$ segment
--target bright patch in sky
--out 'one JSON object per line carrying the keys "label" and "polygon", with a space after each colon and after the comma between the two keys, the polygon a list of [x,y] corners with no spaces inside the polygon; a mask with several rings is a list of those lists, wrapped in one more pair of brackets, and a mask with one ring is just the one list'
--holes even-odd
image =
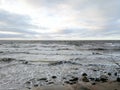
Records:
{"label": "bright patch in sky", "polygon": [[120,39],[120,0],[0,0],[0,39],[22,39],[26,40],[30,39],[41,40],[71,40],[92,39]]}

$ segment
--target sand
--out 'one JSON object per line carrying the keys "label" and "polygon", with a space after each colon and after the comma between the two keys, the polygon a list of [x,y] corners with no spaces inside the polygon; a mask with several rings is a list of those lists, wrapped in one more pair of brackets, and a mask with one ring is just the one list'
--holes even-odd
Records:
{"label": "sand", "polygon": [[120,82],[112,81],[110,82],[104,82],[104,83],[102,82],[98,82],[94,85],[91,84],[91,82],[80,82],[76,84],[72,85],[67,85],[69,84],[63,85],[56,85],[46,86],[38,87],[34,87],[31,89],[29,90],[120,90]]}

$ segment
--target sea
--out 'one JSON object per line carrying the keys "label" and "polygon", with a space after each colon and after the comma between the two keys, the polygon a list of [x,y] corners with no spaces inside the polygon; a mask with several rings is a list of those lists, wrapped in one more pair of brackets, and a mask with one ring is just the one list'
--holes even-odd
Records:
{"label": "sea", "polygon": [[[120,41],[118,40],[0,40],[0,90],[22,90],[25,88],[29,89],[35,86],[36,85],[40,86],[44,86],[54,84],[64,84],[65,82],[73,77],[76,77],[81,78],[82,73],[86,73],[88,74],[88,78],[92,77],[97,78],[104,74],[110,73],[112,74],[110,79],[113,80],[120,76]],[[114,74],[114,73],[118,73],[116,78]],[[51,78],[53,77],[54,75],[56,79]]]}

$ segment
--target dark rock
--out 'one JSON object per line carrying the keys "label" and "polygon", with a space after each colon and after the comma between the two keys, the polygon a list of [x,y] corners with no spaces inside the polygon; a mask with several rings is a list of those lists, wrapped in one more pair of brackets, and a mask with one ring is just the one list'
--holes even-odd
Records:
{"label": "dark rock", "polygon": [[66,79],[66,77],[63,77],[63,79]]}
{"label": "dark rock", "polygon": [[96,55],[103,55],[100,53],[94,52],[91,54]]}
{"label": "dark rock", "polygon": [[38,87],[38,84],[35,84],[34,87]]}
{"label": "dark rock", "polygon": [[63,83],[70,84],[70,82],[68,81],[66,81]]}
{"label": "dark rock", "polygon": [[52,76],[53,79],[56,79],[58,77],[56,76]]}
{"label": "dark rock", "polygon": [[107,82],[108,78],[106,75],[102,75],[101,74],[100,79],[102,82]]}
{"label": "dark rock", "polygon": [[28,64],[28,61],[23,61],[22,63],[24,64]]}
{"label": "dark rock", "polygon": [[120,82],[120,78],[118,76],[117,81],[118,82]]}
{"label": "dark rock", "polygon": [[96,79],[94,78],[88,78],[92,81],[94,81]]}
{"label": "dark rock", "polygon": [[0,53],[5,53],[2,51],[0,51]]}
{"label": "dark rock", "polygon": [[111,73],[108,73],[109,76],[111,76]]}
{"label": "dark rock", "polygon": [[9,63],[13,61],[14,60],[16,59],[10,58],[2,58],[0,61]]}
{"label": "dark rock", "polygon": [[31,82],[29,81],[27,81],[26,84],[31,84]]}
{"label": "dark rock", "polygon": [[95,79],[96,82],[100,82],[100,79],[98,78]]}
{"label": "dark rock", "polygon": [[72,85],[77,83],[74,81],[65,81],[64,83]]}
{"label": "dark rock", "polygon": [[117,72],[115,72],[114,75],[117,76]]}
{"label": "dark rock", "polygon": [[26,88],[30,89],[32,88],[28,87]]}
{"label": "dark rock", "polygon": [[37,80],[39,81],[47,81],[47,78],[41,78],[39,79]]}
{"label": "dark rock", "polygon": [[83,73],[82,76],[87,76],[87,74],[85,73]]}
{"label": "dark rock", "polygon": [[54,84],[54,82],[48,82],[48,84]]}
{"label": "dark rock", "polygon": [[78,77],[73,77],[75,78],[68,80],[70,81],[74,81],[72,82],[77,81],[78,81]]}
{"label": "dark rock", "polygon": [[92,85],[96,85],[95,81],[93,84],[92,82]]}
{"label": "dark rock", "polygon": [[83,78],[82,76],[82,81],[85,82],[89,82],[89,80],[85,75]]}

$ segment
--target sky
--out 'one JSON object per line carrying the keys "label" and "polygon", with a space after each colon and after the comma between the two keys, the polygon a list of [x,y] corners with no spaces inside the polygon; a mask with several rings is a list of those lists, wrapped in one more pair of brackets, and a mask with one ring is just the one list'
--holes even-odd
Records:
{"label": "sky", "polygon": [[18,40],[120,40],[120,0],[0,0],[0,39],[5,40],[9,39],[9,40],[13,39]]}

